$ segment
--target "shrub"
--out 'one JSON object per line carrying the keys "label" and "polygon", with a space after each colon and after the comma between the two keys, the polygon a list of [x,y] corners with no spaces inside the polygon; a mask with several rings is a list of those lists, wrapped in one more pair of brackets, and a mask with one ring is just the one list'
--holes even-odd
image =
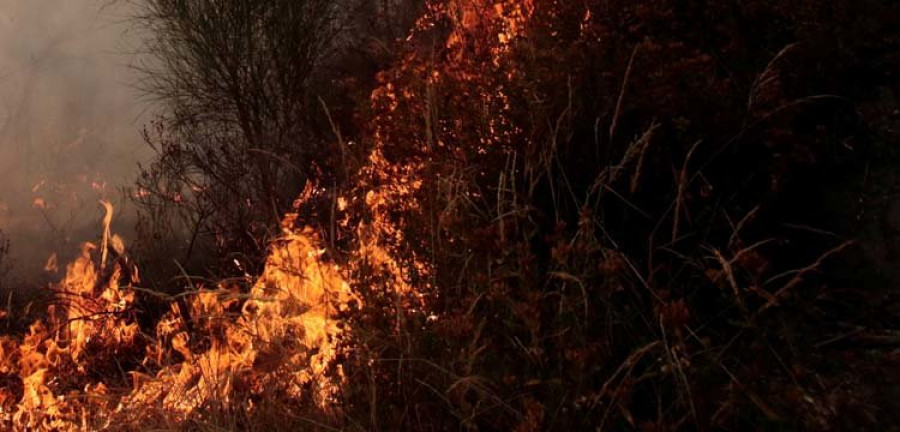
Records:
{"label": "shrub", "polygon": [[[820,273],[853,243],[810,227],[833,226],[822,197],[860,171],[868,137],[855,108],[861,77],[873,72],[869,61],[890,51],[867,37],[887,30],[876,23],[880,2],[791,4],[789,13],[777,2],[695,6],[677,2],[433,2],[397,65],[381,73],[368,130],[376,168],[361,180],[355,212],[365,223],[388,226],[379,239],[397,260],[398,269],[366,268],[370,274],[399,273],[414,290],[404,291],[391,278],[354,278],[362,306],[348,315],[343,370],[348,374],[347,413],[363,429],[439,430],[448,427],[526,430],[641,427],[649,430],[773,425],[819,428],[835,423],[845,413],[873,419],[874,410],[829,399],[830,392],[843,392],[837,378],[816,384],[814,376],[828,376],[827,356],[811,336],[844,317],[822,301],[832,291]],[[374,194],[387,202],[373,206],[362,194]]]}

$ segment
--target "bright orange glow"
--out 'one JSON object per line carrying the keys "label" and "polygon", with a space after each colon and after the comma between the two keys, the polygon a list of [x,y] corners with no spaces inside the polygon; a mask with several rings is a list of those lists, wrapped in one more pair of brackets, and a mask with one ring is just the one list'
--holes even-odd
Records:
{"label": "bright orange glow", "polygon": [[[207,407],[224,406],[250,413],[254,408],[254,399],[274,394],[289,400],[309,400],[326,409],[340,398],[341,366],[332,367],[337,355],[338,313],[357,300],[350,291],[362,268],[376,269],[384,284],[403,298],[399,307],[416,308],[423,306],[432,271],[428,260],[404,249],[408,239],[393,214],[398,208],[411,214],[420,210],[419,196],[429,155],[433,150],[452,151],[453,131],[465,129],[459,124],[431,124],[427,135],[414,138],[423,154],[400,162],[388,160],[386,132],[377,120],[373,128],[373,148],[348,194],[335,198],[339,225],[357,237],[341,266],[329,259],[319,235],[312,228],[297,228],[298,213],[284,215],[282,236],[271,244],[265,268],[247,293],[225,283],[199,287],[185,294],[183,305],[174,298],[150,335],[141,331],[136,319],[136,294],[140,292],[137,268],[128,260],[124,241],[110,230],[114,209],[107,200],[101,203],[105,211],[101,242],[82,244],[79,256],[66,267],[63,279],[50,287],[54,296],[45,319],[35,322],[23,338],[0,337],[0,377],[15,383],[0,388],[0,428],[20,430],[48,429],[59,430],[101,429],[110,425],[141,421],[140,417],[157,411],[175,425]],[[487,25],[489,40],[475,46],[491,59],[484,66],[500,70],[504,54],[520,35],[533,9],[530,1],[477,1],[454,1],[430,6],[431,16],[444,15],[459,21],[445,43],[456,62],[466,62],[470,34]],[[371,95],[372,103],[384,109],[379,121],[389,122],[392,114],[407,105],[422,103],[412,91],[385,79]],[[473,84],[480,78],[464,67],[427,73],[425,81],[434,86],[448,82]],[[510,142],[510,129],[501,116],[489,116],[491,136],[480,151]],[[508,97],[502,93],[482,96],[486,105],[508,110]],[[319,190],[310,184],[294,205],[298,210]],[[44,266],[50,272],[59,271],[55,254]],[[49,205],[38,197],[33,206],[44,209]],[[105,183],[93,182],[93,189],[105,191]],[[429,19],[421,19],[418,28],[428,28]],[[395,256],[401,248],[407,253],[402,261]],[[360,212],[365,216],[350,218],[349,211]],[[150,192],[140,189],[134,195],[143,197]],[[415,288],[410,273],[417,275]]]}
{"label": "bright orange glow", "polygon": [[[225,286],[199,290],[191,296],[189,317],[184,317],[174,301],[169,312],[157,325],[155,338],[149,340],[141,335],[132,315],[135,297],[136,269],[127,268],[122,240],[109,231],[113,208],[107,201],[102,203],[106,210],[102,243],[83,243],[80,256],[67,267],[64,279],[52,287],[56,299],[48,312],[48,319],[36,322],[20,342],[6,336],[0,339],[0,373],[21,377],[21,395],[8,387],[0,390],[0,423],[24,430],[37,428],[70,430],[114,418],[128,418],[136,413],[161,407],[176,421],[211,403],[230,404],[236,391],[255,393],[278,391],[299,399],[309,389],[308,397],[325,407],[337,397],[338,387],[322,378],[335,355],[336,313],[352,296],[339,267],[322,259],[324,252],[311,229],[286,229],[282,238],[273,244],[264,272],[246,296]],[[138,371],[129,372],[131,389],[120,396],[118,404],[108,402],[109,384],[96,380],[94,368],[106,368],[102,360],[117,362],[116,356],[144,350],[143,367],[157,370],[154,376]],[[199,338],[207,340],[207,348],[198,348]],[[287,227],[297,215],[285,217]],[[188,331],[187,319],[193,323],[193,332]],[[240,304],[237,314],[230,312]]]}

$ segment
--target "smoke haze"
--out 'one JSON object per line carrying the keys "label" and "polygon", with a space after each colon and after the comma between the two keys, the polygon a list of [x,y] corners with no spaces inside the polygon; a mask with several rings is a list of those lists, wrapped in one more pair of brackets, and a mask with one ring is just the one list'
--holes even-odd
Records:
{"label": "smoke haze", "polygon": [[[49,255],[57,252],[61,258],[75,251],[79,242],[92,239],[99,233],[98,222],[102,216],[98,200],[107,198],[123,209],[121,187],[129,184],[135,173],[137,163],[149,155],[138,134],[142,121],[142,106],[132,85],[135,81],[129,65],[134,36],[128,32],[127,11],[120,5],[111,6],[92,0],[0,0],[0,227],[11,241],[16,273],[30,278],[40,271]],[[127,214],[117,218],[117,232],[128,231],[134,223]]]}

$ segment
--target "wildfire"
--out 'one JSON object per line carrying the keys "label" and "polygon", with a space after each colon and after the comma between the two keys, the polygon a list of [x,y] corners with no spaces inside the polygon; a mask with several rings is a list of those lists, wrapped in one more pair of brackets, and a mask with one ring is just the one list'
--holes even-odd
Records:
{"label": "wildfire", "polygon": [[[238,397],[278,392],[289,398],[306,397],[324,406],[335,398],[338,387],[322,378],[334,356],[335,314],[351,295],[338,267],[325,261],[313,230],[285,228],[284,237],[274,244],[264,272],[246,295],[223,285],[190,293],[190,309],[185,313],[173,302],[167,315],[157,324],[155,338],[141,333],[135,318],[137,271],[128,261],[121,239],[110,232],[113,208],[108,202],[103,202],[106,212],[101,243],[83,243],[80,256],[67,267],[64,279],[50,288],[55,295],[45,320],[35,322],[21,341],[8,336],[0,337],[0,374],[5,384],[0,390],[0,421],[5,427],[20,430],[43,429],[68,430],[110,427],[112,420],[133,420],[161,405],[170,418],[186,418],[196,409],[214,404],[244,403]],[[122,358],[144,359],[132,365],[122,365]]]}
{"label": "wildfire", "polygon": [[[197,410],[217,404],[251,411],[253,397],[275,396],[288,400],[308,400],[325,409],[339,397],[340,368],[333,374],[326,374],[336,355],[337,315],[353,299],[345,270],[325,259],[317,234],[311,228],[294,228],[297,214],[288,214],[283,221],[283,236],[272,245],[265,269],[247,294],[224,283],[188,292],[189,308],[184,311],[173,299],[168,313],[156,324],[155,335],[142,334],[136,321],[135,302],[139,281],[137,268],[129,261],[122,239],[110,231],[114,207],[104,200],[105,215],[100,243],[82,243],[80,256],[66,267],[64,279],[51,287],[54,296],[45,319],[34,323],[21,341],[9,336],[0,337],[0,378],[7,384],[0,388],[0,424],[16,430],[110,428],[115,424],[128,424],[161,407],[167,419],[186,420]],[[359,248],[350,265],[359,266],[362,261],[382,269],[401,291],[411,290],[401,270],[382,242],[402,241],[402,235],[383,215],[391,204],[408,197],[421,182],[403,181],[368,190],[364,201],[374,215],[372,221],[358,225]],[[48,272],[57,267],[55,254],[46,262]],[[373,167],[386,163],[377,153],[372,158]],[[347,209],[350,200],[342,196],[341,207]],[[139,360],[123,366],[121,358]]]}
{"label": "wildfire", "polygon": [[[407,242],[399,221],[391,216],[398,207],[409,213],[419,210],[418,196],[429,149],[444,147],[454,125],[429,125],[428,135],[420,140],[424,156],[399,163],[388,158],[383,130],[377,121],[373,128],[375,145],[349,194],[335,198],[342,228],[355,234],[356,243],[341,266],[329,260],[318,235],[312,228],[296,227],[297,213],[284,216],[282,236],[271,245],[264,270],[247,293],[225,282],[209,286],[199,286],[170,302],[168,311],[149,333],[140,329],[137,319],[138,269],[129,259],[123,240],[110,231],[114,207],[105,200],[102,239],[97,243],[83,243],[79,257],[67,266],[63,280],[51,286],[53,297],[45,319],[35,322],[24,337],[1,336],[0,346],[0,427],[16,430],[130,429],[154,413],[175,424],[208,407],[249,413],[256,409],[255,401],[265,398],[314,403],[325,410],[340,398],[341,370],[336,363],[339,313],[359,301],[350,290],[363,268],[378,272],[380,281],[419,303],[399,305],[412,308],[422,306],[432,270],[428,262],[407,249],[402,265],[395,255]],[[462,62],[466,33],[488,24],[496,28],[491,37],[500,44],[488,49],[489,67],[499,67],[504,49],[519,35],[531,11],[530,2],[502,2],[497,4],[452,2],[446,11],[432,5],[431,15],[455,16],[461,23],[445,43]],[[372,94],[372,105],[386,107],[385,121],[418,96],[387,82]],[[441,80],[475,81],[476,76],[452,77],[435,71],[430,78],[432,85]],[[508,106],[505,94],[489,95],[491,105]],[[310,186],[296,204],[301,207],[316,189]],[[46,270],[55,272],[58,266],[55,255],[46,263]],[[501,144],[509,138],[498,133],[488,145]],[[44,209],[48,204],[38,197],[33,206]],[[490,123],[491,130],[507,130],[506,125]],[[350,211],[365,213],[366,217],[349,218]],[[94,189],[104,191],[105,183],[93,182]],[[411,273],[417,274],[417,285],[413,287]],[[136,196],[149,193],[141,188]],[[427,19],[418,24],[427,28]]]}
{"label": "wildfire", "polygon": [[[133,318],[134,291],[130,287],[137,281],[121,254],[121,239],[110,237],[108,225],[112,216],[112,206],[107,202],[103,202],[106,212],[104,241],[99,245],[84,242],[79,257],[68,265],[64,279],[52,287],[54,299],[48,309],[46,320],[34,323],[20,342],[4,335],[0,341],[4,349],[0,353],[0,370],[6,382],[19,384],[4,386],[0,392],[0,417],[4,425],[18,429],[74,429],[91,406],[95,396],[106,391],[104,382],[92,382],[92,369],[105,367],[118,356],[133,350],[138,340],[138,327]],[[117,257],[95,263],[95,255],[107,256],[112,244]],[[66,398],[77,393],[87,397],[88,403],[81,403],[78,398]]]}

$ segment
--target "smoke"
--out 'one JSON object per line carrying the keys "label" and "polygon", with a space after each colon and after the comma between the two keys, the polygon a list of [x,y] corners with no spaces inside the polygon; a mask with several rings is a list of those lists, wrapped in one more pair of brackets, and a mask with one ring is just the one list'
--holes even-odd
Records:
{"label": "smoke", "polygon": [[46,259],[55,252],[62,258],[76,249],[78,243],[96,236],[102,212],[99,199],[109,199],[126,212],[116,219],[116,231],[127,233],[134,224],[120,188],[132,182],[138,162],[150,156],[139,135],[142,119],[142,106],[134,87],[135,77],[128,65],[138,38],[129,29],[127,5],[102,3],[90,0],[0,0],[0,228],[12,242],[12,255],[17,273],[29,279],[40,272]]}

